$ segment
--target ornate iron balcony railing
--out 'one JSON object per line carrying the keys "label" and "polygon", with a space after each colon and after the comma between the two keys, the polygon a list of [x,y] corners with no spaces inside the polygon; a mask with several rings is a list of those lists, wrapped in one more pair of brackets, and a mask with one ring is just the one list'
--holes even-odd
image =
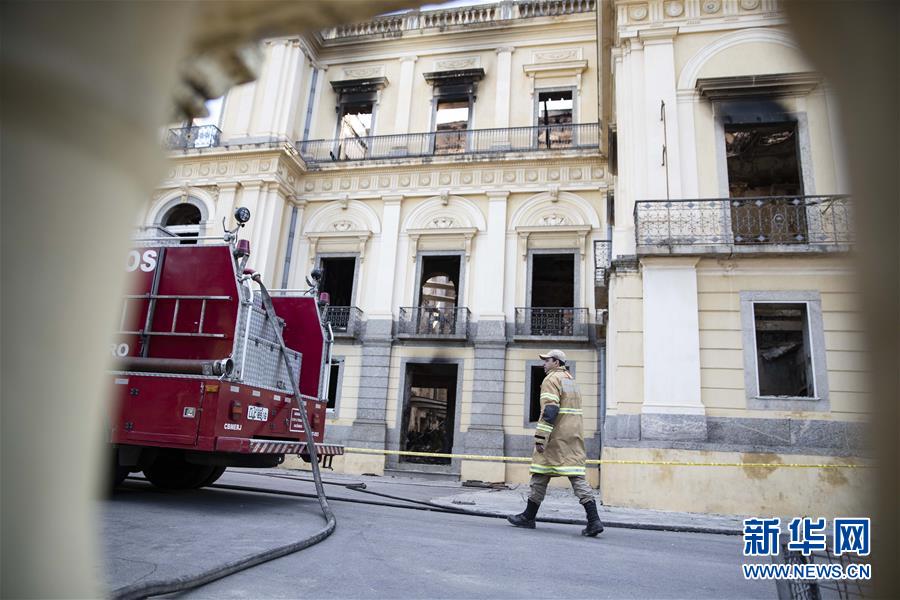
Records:
{"label": "ornate iron balcony railing", "polygon": [[516,307],[515,336],[538,336],[551,338],[568,337],[588,337],[588,308],[558,307]]}
{"label": "ornate iron balcony railing", "polygon": [[605,286],[607,283],[607,276],[611,258],[611,246],[612,242],[609,240],[594,240],[594,247],[595,279],[595,285]]}
{"label": "ornate iron balcony railing", "polygon": [[434,307],[416,306],[416,307],[400,307],[398,333],[404,336],[430,338],[457,338],[464,339],[468,337],[469,310],[465,307]]}
{"label": "ornate iron balcony railing", "polygon": [[359,328],[362,318],[362,312],[358,307],[338,306],[328,306],[326,310],[325,317],[326,322],[330,324],[335,335],[340,335],[352,337],[357,337],[359,334]]}
{"label": "ornate iron balcony railing", "polygon": [[360,137],[339,139],[303,141],[296,143],[300,154],[307,163],[425,157],[460,154],[492,154],[508,152],[545,151],[598,148],[600,141],[600,128],[598,123],[587,123],[524,127],[446,131]]}
{"label": "ornate iron balcony railing", "polygon": [[794,252],[845,250],[853,243],[854,237],[851,198],[845,195],[779,196],[770,197],[637,201],[634,210],[636,241],[639,253],[679,252],[764,252],[771,251]]}
{"label": "ornate iron balcony railing", "polygon": [[593,12],[596,8],[596,0],[521,0],[516,2],[503,2],[439,10],[421,11],[410,11],[406,13],[381,17],[365,22],[339,26],[319,32],[323,40],[334,40],[369,36],[400,37],[402,32],[455,27],[468,27],[488,25],[513,19],[544,17]]}
{"label": "ornate iron balcony railing", "polygon": [[165,144],[166,148],[171,149],[184,149],[217,147],[220,143],[221,130],[217,127],[213,125],[204,125],[202,126],[195,126],[169,129],[166,137]]}

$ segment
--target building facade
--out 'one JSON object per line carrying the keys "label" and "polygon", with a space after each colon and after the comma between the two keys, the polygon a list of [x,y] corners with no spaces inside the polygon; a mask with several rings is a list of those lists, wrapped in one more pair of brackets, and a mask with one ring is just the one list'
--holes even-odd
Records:
{"label": "building facade", "polygon": [[[228,92],[214,121],[169,130],[170,169],[141,220],[144,227],[164,226],[182,235],[216,235],[238,205],[254,214],[245,233],[254,248],[250,263],[273,288],[306,288],[306,274],[319,267],[331,302],[327,316],[336,336],[330,382],[328,438],[349,446],[428,453],[528,456],[539,411],[540,351],[559,347],[567,353],[584,399],[588,457],[627,461],[738,462],[846,461],[860,453],[865,404],[853,281],[845,260],[852,240],[833,98],[794,45],[772,0],[597,2],[593,0],[524,0],[401,13],[298,37],[268,40],[260,79]],[[801,480],[842,508],[856,473],[764,467],[725,470],[612,463],[589,473],[609,504],[746,513],[766,504],[793,508],[783,493]],[[487,481],[526,481],[527,464],[348,453],[335,467],[354,474],[410,472]],[[710,489],[729,487],[698,502],[697,486]]]}

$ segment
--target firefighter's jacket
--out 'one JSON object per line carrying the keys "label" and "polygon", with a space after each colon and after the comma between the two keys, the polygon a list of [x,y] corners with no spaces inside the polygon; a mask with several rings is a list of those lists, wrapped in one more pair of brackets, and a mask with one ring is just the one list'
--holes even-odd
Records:
{"label": "firefighter's jacket", "polygon": [[[567,476],[584,475],[586,455],[583,437],[583,420],[581,399],[574,378],[563,366],[549,372],[543,381],[540,390],[541,417],[536,426],[535,443],[544,445],[544,452],[534,450],[530,472],[555,476]],[[558,412],[554,418],[548,415],[547,406],[558,406]]]}

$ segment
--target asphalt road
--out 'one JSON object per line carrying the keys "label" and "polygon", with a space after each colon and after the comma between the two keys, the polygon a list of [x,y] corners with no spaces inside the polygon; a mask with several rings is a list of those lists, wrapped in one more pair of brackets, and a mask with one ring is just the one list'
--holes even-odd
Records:
{"label": "asphalt road", "polygon": [[[598,539],[582,538],[579,526],[539,524],[536,530],[515,529],[502,520],[341,502],[331,503],[339,523],[333,536],[311,548],[176,596],[194,598],[757,598],[775,598],[774,583],[743,580],[741,572],[741,537],[608,528]],[[217,489],[207,489],[175,494],[158,492],[143,482],[129,482],[102,504],[100,515],[106,560],[100,571],[112,588],[142,580],[198,572],[217,564],[298,539],[318,530],[325,524],[315,500]],[[220,482],[305,492],[313,491],[311,484],[230,472]],[[378,490],[420,499],[442,494],[431,485],[383,485]],[[330,485],[325,491],[335,497],[392,502]]]}

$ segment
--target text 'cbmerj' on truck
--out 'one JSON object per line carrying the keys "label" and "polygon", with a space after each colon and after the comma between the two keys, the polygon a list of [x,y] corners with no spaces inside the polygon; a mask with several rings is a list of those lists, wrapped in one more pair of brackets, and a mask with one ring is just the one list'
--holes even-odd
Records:
{"label": "text 'cbmerj' on truck", "polygon": [[311,460],[300,410],[304,408],[315,442],[314,456],[327,467],[344,447],[324,443],[328,373],[333,336],[324,316],[328,301],[327,294],[318,292],[319,273],[314,271],[307,290],[267,290],[255,272],[246,268],[251,244],[237,235],[251,216],[246,208],[235,210],[236,227],[217,237],[181,237],[162,227],[147,228],[134,242],[126,262],[129,283],[121,307],[118,330],[110,348],[114,357],[108,431],[113,454],[114,481],[117,486],[132,472],[142,471],[151,484],[166,489],[189,489],[213,484],[228,467],[275,467],[290,453]]}

